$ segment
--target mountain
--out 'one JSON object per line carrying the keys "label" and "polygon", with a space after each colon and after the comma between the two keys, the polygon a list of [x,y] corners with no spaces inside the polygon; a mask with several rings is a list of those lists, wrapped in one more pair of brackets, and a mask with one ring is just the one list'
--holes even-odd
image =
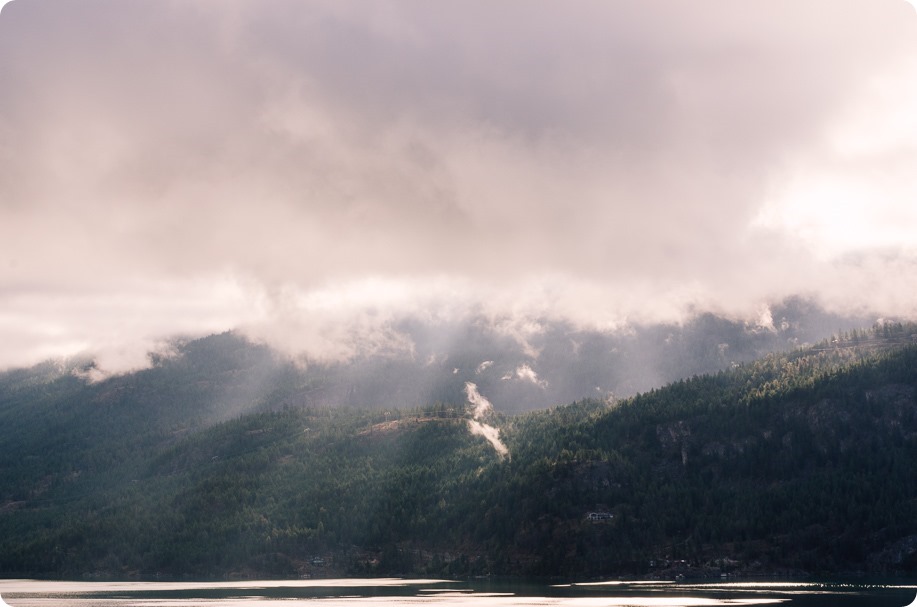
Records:
{"label": "mountain", "polygon": [[101,382],[106,376],[89,358],[46,364],[35,368],[0,373],[0,391],[60,379],[53,389],[85,390],[70,400],[89,398],[116,402],[123,394],[133,402],[156,403],[156,415],[183,402],[194,403],[180,410],[185,418],[191,409],[204,420],[225,419],[241,413],[281,406],[346,406],[362,408],[413,408],[439,402],[463,402],[465,382],[474,382],[500,412],[511,413],[540,409],[589,397],[601,399],[628,397],[686,377],[715,372],[777,352],[818,342],[832,335],[872,323],[868,318],[837,316],[804,299],[789,299],[764,311],[755,323],[702,313],[677,324],[637,324],[612,332],[582,329],[563,322],[543,320],[520,328],[507,319],[479,316],[456,321],[426,321],[406,317],[390,328],[404,349],[362,354],[344,361],[318,360],[277,352],[232,333],[191,340],[175,340],[168,349],[150,355],[150,369]]}
{"label": "mountain", "polygon": [[[911,465],[917,455],[917,326],[886,323],[802,348],[679,381],[624,399],[589,399],[525,414],[481,409],[474,421],[468,386],[458,398],[431,401],[422,406],[368,408],[325,404],[334,368],[319,374],[228,334],[187,342],[145,371],[89,383],[90,361],[7,372],[0,382],[0,574],[9,576],[200,577],[401,574],[455,575],[496,574],[587,576],[856,571],[914,573],[917,568],[917,477]],[[504,456],[472,429],[472,423],[498,429],[510,455]]]}

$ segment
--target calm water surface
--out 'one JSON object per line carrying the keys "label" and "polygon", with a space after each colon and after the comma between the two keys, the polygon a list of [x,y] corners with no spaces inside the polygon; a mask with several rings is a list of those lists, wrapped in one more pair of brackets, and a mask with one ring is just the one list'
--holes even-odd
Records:
{"label": "calm water surface", "polygon": [[678,607],[744,605],[783,605],[787,607],[902,607],[911,603],[917,595],[917,586],[900,583],[727,582],[717,583],[625,582],[543,585],[489,581],[461,582],[438,580],[373,579],[256,581],[219,583],[101,582],[56,582],[21,580],[0,580],[0,594],[11,607],[212,607],[220,606],[263,607],[273,602],[288,607],[300,606],[323,607],[334,605],[380,605],[390,607],[437,605],[453,607],[511,607],[534,606],[603,607]]}

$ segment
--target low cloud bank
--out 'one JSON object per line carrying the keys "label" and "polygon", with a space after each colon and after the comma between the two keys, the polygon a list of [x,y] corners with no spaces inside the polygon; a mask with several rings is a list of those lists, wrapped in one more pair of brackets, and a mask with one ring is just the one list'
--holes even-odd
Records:
{"label": "low cloud bank", "polygon": [[147,351],[175,334],[199,335],[231,328],[288,352],[326,361],[410,352],[417,347],[405,323],[447,328],[480,317],[522,345],[529,360],[539,357],[537,340],[545,325],[559,322],[607,333],[660,323],[683,324],[705,312],[753,322],[763,310],[798,294],[841,316],[917,316],[917,226],[915,162],[917,83],[917,13],[902,0],[838,3],[828,0],[773,0],[736,3],[578,0],[570,5],[475,2],[444,6],[401,0],[377,6],[343,0],[302,3],[292,0],[201,2],[87,0],[81,3],[16,1],[3,6],[0,20],[0,366],[9,367],[82,351],[97,354],[100,369],[115,373],[145,365]]}

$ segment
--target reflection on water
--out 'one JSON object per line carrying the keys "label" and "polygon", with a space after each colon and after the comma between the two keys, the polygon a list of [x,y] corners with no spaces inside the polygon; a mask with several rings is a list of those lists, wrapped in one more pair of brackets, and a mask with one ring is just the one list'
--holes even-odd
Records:
{"label": "reflection on water", "polygon": [[677,607],[784,604],[790,607],[903,607],[909,604],[917,591],[917,586],[896,584],[795,583],[781,582],[676,583],[661,581],[615,581],[545,585],[486,580],[463,582],[429,579],[390,579],[371,579],[164,583],[157,582],[54,582],[23,580],[0,580],[0,594],[11,607],[212,607],[223,605],[237,607],[265,607],[270,603],[282,603],[284,607],[328,607],[334,605],[379,605],[397,607],[420,605],[440,605],[454,607],[519,607],[524,606],[601,607]]}

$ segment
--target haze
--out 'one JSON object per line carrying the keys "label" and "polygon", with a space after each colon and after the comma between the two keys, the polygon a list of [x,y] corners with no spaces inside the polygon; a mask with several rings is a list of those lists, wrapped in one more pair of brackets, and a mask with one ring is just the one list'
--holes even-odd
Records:
{"label": "haze", "polygon": [[769,307],[798,294],[834,313],[912,319],[917,311],[917,12],[904,0],[766,0],[509,2],[152,0],[12,0],[0,12],[0,361],[6,368],[89,351],[102,368],[116,373],[148,364],[146,355],[174,334],[197,335],[232,329],[293,353],[337,361],[362,353],[411,352],[411,339],[397,327],[408,317],[436,329],[474,316],[522,342],[553,320],[604,332],[641,324],[682,321],[702,311],[767,324]]}

